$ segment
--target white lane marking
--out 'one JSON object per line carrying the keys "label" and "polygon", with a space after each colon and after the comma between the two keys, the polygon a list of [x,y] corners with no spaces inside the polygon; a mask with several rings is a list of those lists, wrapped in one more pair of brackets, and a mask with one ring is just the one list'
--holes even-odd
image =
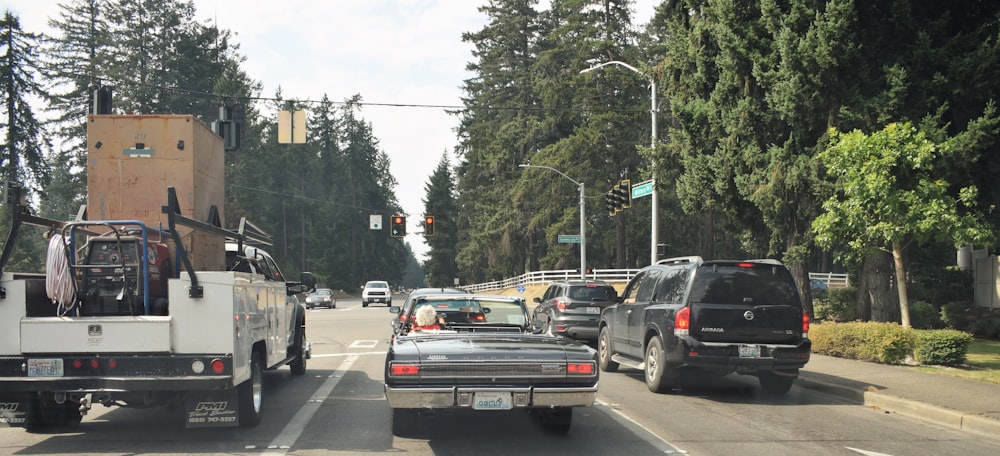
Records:
{"label": "white lane marking", "polygon": [[381,341],[377,340],[356,340],[347,348],[374,348]]}
{"label": "white lane marking", "polygon": [[354,354],[346,358],[337,369],[316,391],[312,396],[299,410],[275,439],[271,441],[263,455],[272,456],[285,456],[291,447],[295,443],[323,402],[330,394],[353,364],[359,357]]}
{"label": "white lane marking", "polygon": [[844,447],[849,450],[854,451],[863,455],[870,456],[891,456],[891,455],[883,453],[874,452],[850,447]]}
{"label": "white lane marking", "polygon": [[626,429],[664,454],[688,454],[688,452],[677,447],[661,437],[643,425],[626,415],[621,411],[609,404],[598,399],[594,404],[604,410],[609,411],[608,415]]}
{"label": "white lane marking", "polygon": [[372,351],[370,352],[344,353],[322,354],[312,354],[311,358],[334,357],[354,356],[361,355],[384,355],[387,353],[384,351]]}

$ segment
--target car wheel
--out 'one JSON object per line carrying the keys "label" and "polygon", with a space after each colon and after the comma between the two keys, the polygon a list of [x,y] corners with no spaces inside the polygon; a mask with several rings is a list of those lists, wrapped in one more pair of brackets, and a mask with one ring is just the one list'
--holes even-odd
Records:
{"label": "car wheel", "polygon": [[263,371],[261,357],[257,352],[251,353],[250,378],[243,382],[238,387],[239,423],[240,427],[255,427],[261,422],[262,412]]}
{"label": "car wheel", "polygon": [[664,361],[662,340],[658,337],[653,337],[648,343],[645,356],[645,380],[649,390],[656,393],[661,393],[669,391],[671,386],[665,375],[666,366]]}
{"label": "car wheel", "polygon": [[611,372],[616,372],[620,364],[611,360],[612,354],[610,338],[610,331],[606,325],[601,330],[599,334],[598,347],[598,355],[599,367],[602,371]]}
{"label": "car wheel", "polygon": [[572,415],[573,409],[570,407],[557,407],[557,408],[542,410],[536,413],[541,425],[546,431],[557,434],[567,434],[572,424]]}
{"label": "car wheel", "polygon": [[392,411],[392,431],[393,435],[402,437],[411,436],[416,432],[418,424],[418,409],[402,409],[394,408]]}
{"label": "car wheel", "polygon": [[760,384],[765,394],[773,396],[778,396],[786,394],[790,389],[797,375],[784,375],[778,374],[772,371],[764,371],[759,373],[758,378]]}
{"label": "car wheel", "polygon": [[300,323],[295,336],[295,344],[293,345],[294,357],[290,364],[289,363],[292,376],[300,376],[305,374],[307,362],[305,347],[306,343],[304,324]]}
{"label": "car wheel", "polygon": [[369,304],[365,301],[362,301],[362,305],[363,307],[367,307],[368,305]]}

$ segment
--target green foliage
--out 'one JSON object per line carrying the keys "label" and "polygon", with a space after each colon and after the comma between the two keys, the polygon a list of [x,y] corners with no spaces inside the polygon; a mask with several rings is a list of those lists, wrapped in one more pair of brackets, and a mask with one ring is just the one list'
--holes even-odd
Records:
{"label": "green foliage", "polygon": [[957,301],[950,301],[941,306],[940,311],[940,320],[951,329],[958,329],[964,326],[965,320],[964,316],[968,307],[967,302]]}
{"label": "green foliage", "polygon": [[969,347],[973,340],[972,334],[955,330],[925,330],[916,332],[916,343],[914,351],[914,358],[922,364],[928,364],[952,366],[958,366],[964,362]]}
{"label": "green foliage", "polygon": [[917,329],[932,329],[941,327],[941,311],[933,304],[926,301],[915,301],[910,304],[910,325]]}
{"label": "green foliage", "polygon": [[823,322],[811,326],[809,335],[812,342],[812,348],[815,353],[865,361],[892,364],[900,363],[910,354],[914,346],[915,340],[914,332],[894,323],[860,322],[837,323],[831,322]]}
{"label": "green foliage", "polygon": [[830,288],[821,298],[814,298],[814,315],[817,320],[828,320],[838,322],[842,322],[853,321],[857,319],[857,311],[856,298],[857,290],[852,287],[839,287],[837,288]]}

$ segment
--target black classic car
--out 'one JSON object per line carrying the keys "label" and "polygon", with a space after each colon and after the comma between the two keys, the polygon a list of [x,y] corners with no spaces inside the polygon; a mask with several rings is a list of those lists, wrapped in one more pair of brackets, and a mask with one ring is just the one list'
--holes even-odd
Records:
{"label": "black classic car", "polygon": [[[472,295],[439,295],[420,297],[409,310],[410,314],[400,331],[390,343],[385,362],[385,395],[393,411],[392,428],[395,435],[405,436],[416,432],[420,414],[438,411],[459,410],[506,411],[525,410],[536,416],[542,426],[554,432],[565,433],[570,429],[573,407],[592,406],[598,387],[597,350],[568,338],[532,334],[524,299],[516,296]],[[417,322],[412,316],[423,306],[432,306],[442,324],[436,329],[415,329]]]}

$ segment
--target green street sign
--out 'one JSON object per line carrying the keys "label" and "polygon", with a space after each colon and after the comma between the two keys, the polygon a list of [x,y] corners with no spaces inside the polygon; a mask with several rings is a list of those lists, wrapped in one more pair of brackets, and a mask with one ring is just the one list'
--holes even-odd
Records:
{"label": "green street sign", "polygon": [[558,235],[557,239],[559,243],[581,243],[581,236],[577,235]]}
{"label": "green street sign", "polygon": [[653,185],[652,181],[648,181],[643,183],[637,184],[631,187],[631,194],[633,199],[649,195],[651,195],[653,191]]}

